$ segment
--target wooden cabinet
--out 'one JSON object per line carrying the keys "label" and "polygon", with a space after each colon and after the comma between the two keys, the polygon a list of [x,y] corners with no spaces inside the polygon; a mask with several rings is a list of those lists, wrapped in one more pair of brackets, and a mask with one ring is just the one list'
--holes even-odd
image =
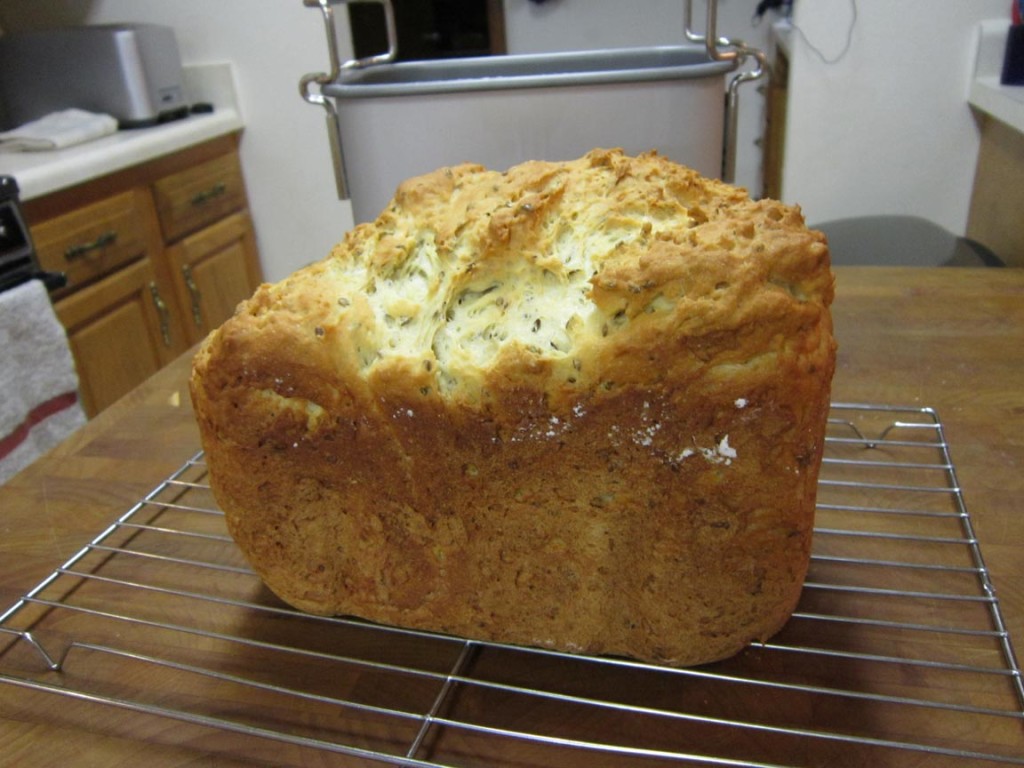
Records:
{"label": "wooden cabinet", "polygon": [[67,330],[79,377],[81,399],[88,416],[95,415],[189,348],[228,318],[238,303],[249,296],[262,279],[237,148],[237,136],[226,136],[23,204],[43,269],[65,272],[69,283],[53,295],[56,314]]}
{"label": "wooden cabinet", "polygon": [[57,316],[66,328],[79,375],[81,402],[89,415],[99,412],[161,368],[183,349],[182,345],[171,343],[170,308],[160,291],[152,265],[147,259],[140,259],[56,303]]}
{"label": "wooden cabinet", "polygon": [[781,50],[777,50],[770,72],[767,88],[765,141],[763,156],[763,197],[775,199],[782,199],[783,192],[782,187],[788,96],[789,63],[788,58]]}
{"label": "wooden cabinet", "polygon": [[254,270],[255,262],[249,257],[255,250],[252,227],[247,213],[241,210],[183,240],[168,250],[168,259],[173,271],[178,301],[185,310],[187,335],[191,343],[197,342],[231,315],[238,303],[248,297],[260,280],[260,274]]}
{"label": "wooden cabinet", "polygon": [[81,286],[146,253],[149,248],[145,223],[146,197],[142,190],[133,189],[76,209],[47,221],[32,229],[33,237],[40,263],[44,270],[65,273],[68,281],[67,291]]}
{"label": "wooden cabinet", "polygon": [[983,115],[978,117],[981,127],[981,140],[966,231],[968,237],[985,245],[1011,267],[1024,267],[1024,228],[1021,224],[1024,199],[1024,133],[991,116]]}

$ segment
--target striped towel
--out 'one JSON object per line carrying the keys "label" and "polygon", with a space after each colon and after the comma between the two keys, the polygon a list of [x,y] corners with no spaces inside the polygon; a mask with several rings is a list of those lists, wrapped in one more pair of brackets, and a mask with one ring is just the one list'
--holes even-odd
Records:
{"label": "striped towel", "polygon": [[57,319],[45,287],[39,280],[32,280],[0,293],[0,485],[87,421],[78,400],[78,380],[65,331]]}

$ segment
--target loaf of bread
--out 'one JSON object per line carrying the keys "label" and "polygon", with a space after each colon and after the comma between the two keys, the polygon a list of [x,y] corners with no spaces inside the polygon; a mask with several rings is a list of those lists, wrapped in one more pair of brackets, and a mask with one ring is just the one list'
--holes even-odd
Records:
{"label": "loaf of bread", "polygon": [[214,492],[237,543],[273,593],[304,612],[357,616],[372,621],[495,641],[688,665],[721,659],[780,630],[796,606],[807,567],[835,350],[830,320],[833,280],[824,236],[806,228],[800,211],[700,176],[653,153],[631,158],[616,150],[595,150],[575,161],[525,163],[502,173],[466,164],[407,180],[377,220],[354,228],[327,258],[260,290],[204,342],[193,364],[192,395]]}

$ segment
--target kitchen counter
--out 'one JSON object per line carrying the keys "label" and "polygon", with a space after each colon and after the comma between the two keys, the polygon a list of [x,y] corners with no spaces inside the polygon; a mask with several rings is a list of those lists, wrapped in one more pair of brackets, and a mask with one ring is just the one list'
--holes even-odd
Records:
{"label": "kitchen counter", "polygon": [[968,101],[975,108],[997,119],[1020,133],[1024,133],[1024,85],[1002,85],[1000,81],[1009,22],[1005,20],[991,20],[981,24],[978,31],[978,41],[974,75],[969,89]]}
{"label": "kitchen counter", "polygon": [[[944,424],[960,486],[1002,607],[1007,628],[1020,653],[1024,648],[1024,327],[1024,270],[933,268],[839,268],[834,318],[840,349],[832,399],[836,401],[935,407]],[[50,454],[0,489],[0,607],[10,604],[91,539],[199,449],[186,386],[189,361],[187,354],[102,414]],[[174,721],[137,715],[86,701],[64,700],[0,684],[0,766],[30,765],[184,766],[237,764],[231,759],[213,754],[209,734]],[[1009,738],[1019,738],[1017,754],[1024,753],[1024,732],[1017,723]],[[845,745],[850,764],[868,764],[855,758],[858,745]],[[908,765],[924,758],[909,752]]]}
{"label": "kitchen counter", "polygon": [[1007,20],[990,20],[979,25],[973,76],[969,85],[968,102],[977,119],[981,137],[966,231],[966,235],[988,247],[1010,267],[1024,267],[1024,230],[1020,226],[1020,212],[1024,203],[1024,187],[1019,182],[1024,170],[1024,85],[1001,85],[1000,80],[1009,24]]}
{"label": "kitchen counter", "polygon": [[198,114],[152,127],[124,130],[96,140],[59,150],[36,152],[0,153],[0,174],[14,176],[18,182],[21,200],[26,201],[181,150],[214,138],[239,131],[243,125],[237,101],[231,66],[222,64],[184,66],[183,82],[188,104],[207,103],[214,106],[212,113]]}

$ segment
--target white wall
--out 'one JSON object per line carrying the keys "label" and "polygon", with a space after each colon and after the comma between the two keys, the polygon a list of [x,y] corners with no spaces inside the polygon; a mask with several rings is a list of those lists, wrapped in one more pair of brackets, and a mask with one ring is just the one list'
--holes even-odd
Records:
{"label": "white wall", "polygon": [[328,66],[326,42],[319,10],[305,8],[300,0],[0,0],[0,25],[5,30],[65,23],[99,23],[129,21],[160,23],[174,27],[184,63],[233,62],[242,114],[246,125],[241,144],[241,154],[265,277],[274,282],[301,266],[324,256],[352,225],[351,207],[337,199],[322,108],[304,103],[298,92],[298,79],[307,72],[324,70]]}
{"label": "white wall", "polygon": [[805,36],[793,35],[786,148],[782,197],[802,205],[810,223],[853,216],[904,213],[924,217],[961,236],[965,230],[979,140],[978,127],[966,100],[973,65],[978,21],[989,18],[1008,18],[1010,4],[1002,0],[856,0],[857,16],[846,55],[832,65],[824,62],[807,46],[808,39],[829,59],[841,53],[851,17],[851,0],[797,0],[792,20]]}

